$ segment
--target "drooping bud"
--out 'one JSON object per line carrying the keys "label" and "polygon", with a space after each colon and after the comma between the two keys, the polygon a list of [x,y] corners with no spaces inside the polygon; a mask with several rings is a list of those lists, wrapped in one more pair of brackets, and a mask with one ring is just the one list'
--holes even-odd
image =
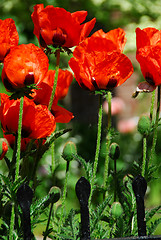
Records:
{"label": "drooping bud", "polygon": [[4,138],[0,138],[0,160],[2,160],[7,152],[8,150],[8,143],[6,139]]}
{"label": "drooping bud", "polygon": [[61,197],[61,193],[60,188],[59,188],[55,186],[51,188],[49,192],[50,197],[50,201],[53,203],[56,203],[60,198]]}
{"label": "drooping bud", "polygon": [[118,202],[114,202],[111,207],[111,213],[114,218],[118,218],[122,215],[123,211],[121,204]]}
{"label": "drooping bud", "polygon": [[71,141],[68,141],[65,145],[63,151],[62,158],[63,156],[64,160],[68,161],[72,161],[74,157],[72,156],[77,153],[76,145]]}
{"label": "drooping bud", "polygon": [[141,116],[138,123],[138,130],[140,133],[141,134],[144,136],[147,136],[150,132],[151,125],[150,120],[151,119],[147,116]]}
{"label": "drooping bud", "polygon": [[114,160],[117,160],[119,158],[120,154],[120,148],[118,144],[116,143],[112,143],[110,146],[109,156]]}

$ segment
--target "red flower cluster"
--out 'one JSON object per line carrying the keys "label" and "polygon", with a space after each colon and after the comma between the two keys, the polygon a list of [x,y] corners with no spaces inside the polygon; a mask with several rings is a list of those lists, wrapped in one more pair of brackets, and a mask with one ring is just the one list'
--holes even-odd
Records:
{"label": "red flower cluster", "polygon": [[126,41],[125,37],[125,33],[122,29],[118,28],[107,33],[104,33],[101,29],[95,33],[90,37],[81,42],[75,49],[73,55],[74,57],[70,59],[69,64],[73,71],[76,79],[80,86],[85,89],[92,91],[99,90],[110,90],[115,87],[119,86],[123,83],[130,77],[133,72],[133,68],[131,62],[122,52]]}
{"label": "red flower cluster", "polygon": [[146,28],[142,30],[138,27],[136,30],[136,41],[137,47],[136,58],[140,65],[142,73],[146,81],[151,85],[155,87],[159,85],[161,85],[161,39],[161,31],[158,30],[154,28]]}
{"label": "red flower cluster", "polygon": [[85,19],[87,15],[87,11],[79,11],[72,13],[68,12],[64,9],[62,8],[54,7],[50,5],[45,8],[43,4],[39,4],[34,7],[34,11],[32,15],[31,15],[34,25],[34,33],[38,39],[40,44],[42,47],[46,47],[48,45],[52,45],[55,47],[65,47],[69,48],[78,45],[80,41],[81,41],[86,37],[87,37],[93,28],[96,21],[95,17],[92,21],[82,24]]}
{"label": "red flower cluster", "polygon": [[11,48],[18,45],[19,38],[18,33],[16,29],[16,27],[13,19],[9,18],[8,19],[2,20],[0,18],[0,62],[3,62],[4,59],[9,52]]}

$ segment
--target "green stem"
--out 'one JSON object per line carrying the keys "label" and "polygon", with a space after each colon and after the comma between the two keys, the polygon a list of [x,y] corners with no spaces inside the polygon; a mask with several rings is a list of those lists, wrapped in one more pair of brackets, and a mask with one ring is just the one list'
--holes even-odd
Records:
{"label": "green stem", "polygon": [[[19,114],[18,127],[17,140],[17,144],[16,161],[16,165],[15,176],[15,180],[16,182],[19,176],[20,161],[21,147],[21,139],[22,123],[23,109],[24,97],[21,97],[20,100]],[[14,222],[15,218],[14,203],[12,206],[11,214],[10,225],[9,236],[9,240],[12,240],[13,238]]]}
{"label": "green stem", "polygon": [[111,107],[112,93],[109,91],[106,97],[108,104],[108,118],[107,131],[107,135],[106,140],[107,138],[106,149],[106,156],[105,160],[104,175],[104,188],[108,187],[107,186],[108,173],[109,169],[109,150],[111,142]]}
{"label": "green stem", "polygon": [[24,97],[21,97],[20,100],[19,118],[18,125],[18,130],[17,145],[16,161],[15,181],[18,179],[19,175],[20,161],[21,145],[21,135],[22,127],[22,123],[23,109]]}
{"label": "green stem", "polygon": [[[51,111],[52,106],[56,90],[58,79],[59,70],[60,58],[60,49],[57,49],[56,52],[56,63],[55,74],[54,83],[50,99],[49,103],[48,110]],[[55,164],[55,150],[54,152],[55,147],[55,143],[53,142],[51,147],[52,149],[52,156],[51,169],[52,173],[54,172]]]}
{"label": "green stem", "polygon": [[157,140],[157,130],[159,119],[160,103],[160,86],[158,86],[158,91],[157,100],[157,104],[156,117],[154,127],[153,140],[152,144],[150,157],[149,161],[149,165],[150,165],[153,159],[155,153],[155,149]]}
{"label": "green stem", "polygon": [[102,102],[102,97],[100,94],[100,102],[99,106],[98,119],[98,123],[97,138],[96,147],[95,158],[94,162],[93,171],[91,182],[91,191],[89,199],[89,206],[91,203],[91,201],[93,193],[94,186],[96,175],[98,163],[99,154],[100,150],[101,135],[102,121],[102,115],[103,111]]}
{"label": "green stem", "polygon": [[55,167],[55,153],[54,155],[55,151],[55,143],[53,144],[52,142],[51,147],[51,159],[52,157],[51,162],[51,172],[54,173]]}
{"label": "green stem", "polygon": [[67,192],[67,186],[69,175],[69,163],[71,162],[67,161],[66,170],[66,174],[64,186],[62,198],[62,202],[61,213],[59,225],[59,231],[60,229],[60,228],[62,224],[62,222],[64,215],[65,204]]}
{"label": "green stem", "polygon": [[116,161],[118,160],[114,159],[114,202],[116,202],[117,188],[117,174]]}
{"label": "green stem", "polygon": [[9,240],[13,240],[13,236],[14,224],[15,217],[14,204],[12,205],[11,214],[10,225],[9,236]]}
{"label": "green stem", "polygon": [[51,110],[51,109],[53,102],[56,90],[58,78],[59,69],[60,59],[60,49],[59,49],[57,50],[56,51],[56,63],[55,74],[54,83],[50,99],[48,108],[49,110],[50,112]]}
{"label": "green stem", "polygon": [[52,214],[53,207],[54,203],[51,203],[49,215],[47,224],[46,229],[44,233],[44,237],[43,240],[47,240],[46,239],[48,235],[48,231],[49,227]]}
{"label": "green stem", "polygon": [[155,89],[152,93],[151,105],[150,112],[150,118],[152,122],[153,119],[154,108],[155,100],[155,91],[156,93]]}
{"label": "green stem", "polygon": [[142,168],[142,174],[143,178],[145,175],[145,171],[146,161],[146,157],[147,145],[147,141],[146,137],[143,137],[143,155]]}

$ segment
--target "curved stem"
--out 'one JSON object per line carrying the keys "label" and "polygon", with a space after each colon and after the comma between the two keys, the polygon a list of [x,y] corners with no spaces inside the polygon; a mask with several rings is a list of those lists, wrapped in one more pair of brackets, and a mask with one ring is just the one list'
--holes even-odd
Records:
{"label": "curved stem", "polygon": [[46,229],[44,233],[44,237],[43,240],[47,240],[46,239],[48,235],[48,231],[51,218],[52,214],[53,207],[54,203],[51,203],[49,215],[47,224]]}
{"label": "curved stem", "polygon": [[106,156],[105,160],[104,175],[104,188],[106,188],[107,184],[108,173],[109,169],[109,150],[111,142],[111,130],[110,132],[111,128],[111,105],[112,95],[110,91],[109,91],[107,96],[106,98],[108,102],[108,118],[107,131],[107,135],[106,137],[107,141],[106,146]]}
{"label": "curved stem", "polygon": [[22,123],[23,109],[24,97],[21,97],[20,100],[19,118],[18,125],[18,130],[17,145],[16,161],[15,181],[18,179],[19,173],[20,161],[21,145],[21,135],[22,127]]}
{"label": "curved stem", "polygon": [[56,90],[58,78],[59,69],[60,59],[60,49],[56,50],[56,63],[55,74],[54,83],[50,99],[48,108],[49,110],[50,112],[51,110],[51,108],[53,103],[54,97]]}
{"label": "curved stem", "polygon": [[102,103],[102,97],[100,94],[100,102],[99,106],[98,119],[98,123],[97,138],[96,147],[95,158],[94,162],[93,171],[91,182],[91,191],[89,199],[89,205],[91,204],[91,200],[93,193],[94,184],[96,176],[97,169],[98,163],[99,154],[100,150],[101,135],[102,121],[102,114],[103,110]]}
{"label": "curved stem", "polygon": [[147,145],[147,141],[146,137],[143,137],[143,155],[142,168],[142,174],[143,178],[145,175],[145,171],[146,161],[146,157]]}
{"label": "curved stem", "polygon": [[160,103],[160,86],[158,86],[158,91],[157,100],[157,104],[156,117],[154,127],[153,140],[151,150],[149,162],[150,165],[152,161],[155,153],[155,149],[157,140],[157,130],[159,119]]}

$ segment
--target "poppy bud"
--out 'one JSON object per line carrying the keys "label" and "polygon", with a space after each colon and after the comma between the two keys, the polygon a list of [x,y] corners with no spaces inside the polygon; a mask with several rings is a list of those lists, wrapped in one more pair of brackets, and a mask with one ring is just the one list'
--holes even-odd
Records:
{"label": "poppy bud", "polygon": [[8,150],[8,144],[6,139],[4,138],[0,138],[0,160],[2,160],[7,152]]}
{"label": "poppy bud", "polygon": [[141,134],[144,136],[146,136],[150,133],[151,125],[150,120],[148,116],[141,116],[138,123],[138,130],[140,133]]}
{"label": "poppy bud", "polygon": [[114,202],[111,207],[111,213],[114,218],[118,218],[122,215],[123,211],[121,204],[118,202]]}
{"label": "poppy bud", "polygon": [[73,160],[74,156],[73,158],[73,154],[76,154],[77,152],[76,146],[73,142],[69,141],[65,144],[63,151],[62,158],[63,156],[64,160],[69,161]]}
{"label": "poppy bud", "polygon": [[50,201],[51,203],[55,203],[60,199],[61,193],[59,188],[55,186],[51,188],[49,192],[50,197]]}
{"label": "poppy bud", "polygon": [[113,160],[117,160],[119,158],[120,154],[120,148],[118,144],[116,143],[112,143],[110,147],[109,155]]}

